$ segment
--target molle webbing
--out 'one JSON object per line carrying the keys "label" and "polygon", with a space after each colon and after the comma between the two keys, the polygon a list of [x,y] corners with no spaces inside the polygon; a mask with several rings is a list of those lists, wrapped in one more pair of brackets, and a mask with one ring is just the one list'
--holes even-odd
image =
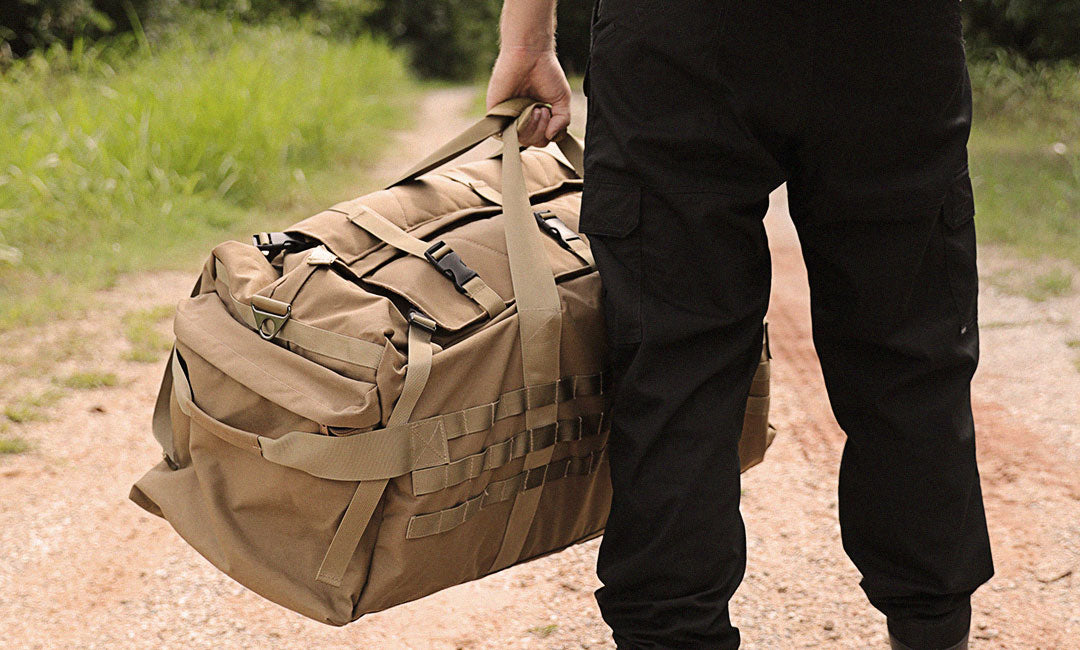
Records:
{"label": "molle webbing", "polygon": [[551,446],[558,442],[568,442],[600,434],[606,422],[602,412],[570,418],[534,429],[526,429],[503,441],[492,445],[479,452],[449,463],[412,471],[413,492],[416,496],[435,492],[478,477],[485,471],[496,469],[535,450]]}
{"label": "molle webbing", "polygon": [[448,531],[464,523],[479,513],[488,506],[511,499],[521,492],[570,476],[581,476],[590,474],[598,468],[606,448],[606,445],[584,456],[570,456],[522,472],[512,477],[489,484],[483,492],[455,506],[436,512],[411,516],[407,529],[406,538],[414,538],[432,535]]}

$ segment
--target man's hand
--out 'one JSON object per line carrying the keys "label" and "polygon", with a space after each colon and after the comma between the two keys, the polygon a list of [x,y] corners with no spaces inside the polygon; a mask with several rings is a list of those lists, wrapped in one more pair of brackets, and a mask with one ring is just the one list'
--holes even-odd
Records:
{"label": "man's hand", "polygon": [[550,0],[505,0],[501,23],[502,43],[487,90],[486,104],[489,109],[502,101],[515,97],[526,97],[551,104],[552,109],[536,108],[518,132],[521,145],[544,146],[570,124],[570,107],[571,89],[555,54],[554,41],[554,2]]}

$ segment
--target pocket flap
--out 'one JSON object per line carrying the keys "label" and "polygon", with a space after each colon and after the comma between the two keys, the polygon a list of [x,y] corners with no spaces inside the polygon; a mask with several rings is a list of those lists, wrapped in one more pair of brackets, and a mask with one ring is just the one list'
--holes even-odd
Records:
{"label": "pocket flap", "polygon": [[640,188],[635,185],[602,181],[586,180],[583,191],[580,220],[580,233],[623,237],[631,233],[639,223],[640,203]]}
{"label": "pocket flap", "polygon": [[966,171],[955,179],[947,192],[943,206],[943,216],[945,224],[952,228],[957,228],[973,218],[975,211],[972,186],[969,173]]}

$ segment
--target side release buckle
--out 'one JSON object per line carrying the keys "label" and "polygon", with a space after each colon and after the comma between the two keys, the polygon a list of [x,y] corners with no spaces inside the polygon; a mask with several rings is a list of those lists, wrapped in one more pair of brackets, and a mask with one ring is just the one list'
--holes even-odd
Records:
{"label": "side release buckle", "polygon": [[476,272],[464,264],[459,255],[444,242],[440,240],[425,251],[425,258],[442,274],[452,281],[457,291],[463,294],[467,293],[464,285],[477,276]]}
{"label": "side release buckle", "polygon": [[272,260],[282,253],[292,253],[302,251],[316,246],[318,242],[299,238],[283,232],[263,232],[252,235],[253,245],[264,254],[268,260]]}
{"label": "side release buckle", "polygon": [[568,227],[559,217],[549,210],[534,211],[534,216],[542,232],[554,239],[564,249],[572,251],[570,241],[582,239],[579,235]]}

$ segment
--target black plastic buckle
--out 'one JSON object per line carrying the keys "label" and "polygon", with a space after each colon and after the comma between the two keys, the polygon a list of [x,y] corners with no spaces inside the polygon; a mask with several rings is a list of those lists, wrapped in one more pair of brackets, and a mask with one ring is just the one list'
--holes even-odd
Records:
{"label": "black plastic buckle", "polygon": [[549,210],[535,211],[534,216],[542,232],[554,239],[560,246],[568,250],[572,250],[569,242],[576,239],[580,239],[580,236],[572,230],[556,215]]}
{"label": "black plastic buckle", "polygon": [[262,232],[252,236],[254,245],[265,255],[268,260],[272,260],[282,253],[292,253],[302,251],[314,247],[318,242],[311,240],[301,239],[282,232]]}
{"label": "black plastic buckle", "polygon": [[477,276],[476,272],[466,266],[459,256],[444,241],[438,241],[425,251],[425,258],[442,274],[452,281],[458,292],[466,293],[464,285]]}

